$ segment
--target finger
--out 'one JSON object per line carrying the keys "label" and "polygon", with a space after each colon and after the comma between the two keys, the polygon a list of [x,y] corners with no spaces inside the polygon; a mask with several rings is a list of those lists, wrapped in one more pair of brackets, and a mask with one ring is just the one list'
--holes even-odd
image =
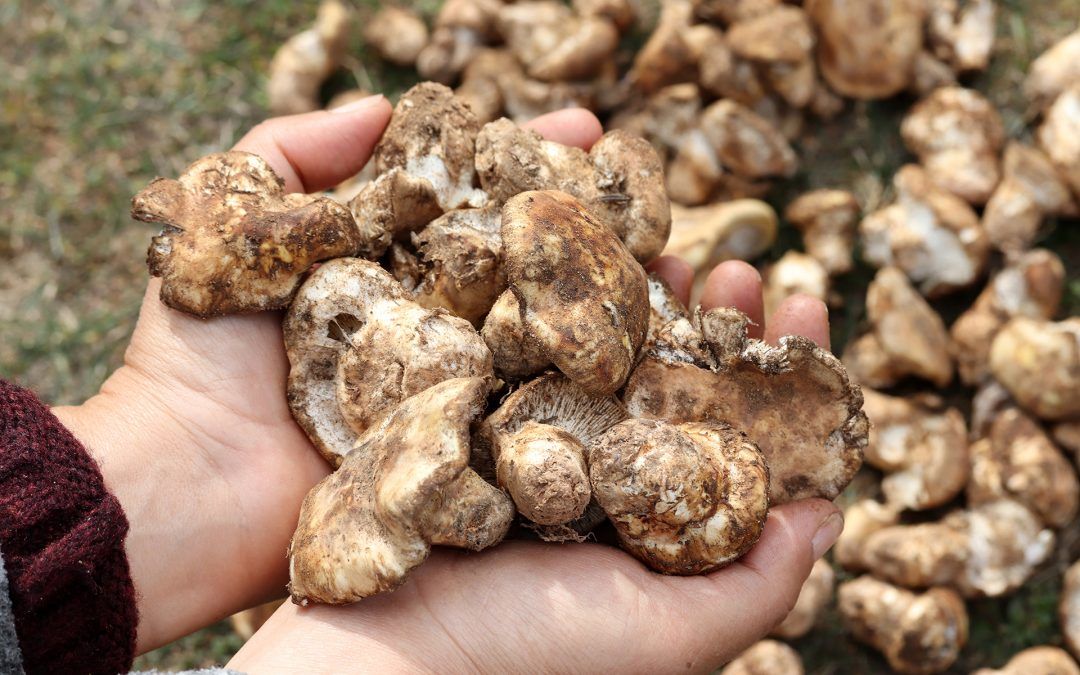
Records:
{"label": "finger", "polygon": [[675,256],[661,256],[648,264],[645,268],[648,272],[657,274],[670,286],[675,295],[685,306],[689,305],[694,276],[693,270],[687,262]]}
{"label": "finger", "polygon": [[772,344],[778,343],[780,337],[786,335],[799,335],[810,339],[826,350],[831,348],[827,305],[819,299],[805,294],[797,294],[784,299],[773,315],[769,317],[765,334],[765,340]]}
{"label": "finger", "polygon": [[603,132],[601,123],[593,113],[587,110],[578,108],[571,108],[557,111],[540,116],[524,124],[523,128],[535,130],[548,140],[566,145],[588,150],[601,136]]}
{"label": "finger", "polygon": [[842,514],[836,506],[826,500],[812,499],[772,508],[763,535],[754,548],[739,561],[726,568],[706,576],[675,579],[670,582],[677,590],[670,602],[678,603],[682,626],[688,629],[683,653],[694,658],[693,670],[707,669],[729,660],[764,636],[786,617],[795,603],[814,562],[824,554],[839,535],[843,524]]}
{"label": "finger", "polygon": [[265,159],[284,180],[287,192],[313,192],[329,188],[355,175],[364,167],[389,120],[392,108],[384,96],[376,95],[336,109],[270,119],[254,127],[233,148],[253,153]]}
{"label": "finger", "polygon": [[762,338],[765,327],[764,307],[762,297],[762,282],[760,274],[754,267],[743,261],[726,261],[714,268],[706,280],[701,299],[701,306],[703,311],[716,307],[734,307],[747,315],[752,322],[747,331],[752,338]]}

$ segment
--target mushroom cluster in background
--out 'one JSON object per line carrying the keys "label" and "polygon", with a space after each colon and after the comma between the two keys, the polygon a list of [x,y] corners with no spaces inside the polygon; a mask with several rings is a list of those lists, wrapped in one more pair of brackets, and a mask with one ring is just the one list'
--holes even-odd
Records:
{"label": "mushroom cluster in background", "polygon": [[[259,158],[229,153],[199,160],[179,180],[154,183],[135,200],[135,218],[167,224],[150,249],[151,272],[164,278],[162,301],[200,316],[270,308],[286,308],[285,337],[292,369],[287,397],[297,420],[336,472],[309,494],[290,552],[292,597],[299,602],[348,602],[394,588],[437,544],[479,550],[511,535],[565,543],[607,537],[660,573],[697,574],[720,568],[754,545],[769,506],[812,495],[839,499],[847,525],[829,560],[817,563],[788,619],[721,672],[802,674],[801,652],[815,629],[850,638],[834,649],[872,649],[877,667],[904,673],[1080,673],[1080,551],[1080,317],[1064,316],[1063,299],[1080,263],[1044,246],[1048,229],[1077,227],[1080,216],[1080,28],[1035,58],[1018,90],[1028,108],[1009,111],[977,88],[994,55],[999,22],[995,0],[446,0],[428,17],[400,4],[362,12],[339,0],[324,0],[312,26],[284,44],[271,65],[268,102],[276,114],[331,108],[369,92],[324,90],[356,32],[379,58],[426,81],[401,96],[386,134],[362,173],[322,198],[287,195]],[[709,270],[723,260],[760,261],[767,313],[795,293],[809,294],[858,319],[833,328],[841,359],[797,337],[772,346],[745,337],[748,318],[732,310],[690,310],[642,266],[662,253],[683,257],[697,273],[696,297]],[[878,105],[905,109],[901,122],[885,130],[908,155],[876,185],[812,180],[819,128],[847,111]],[[1006,663],[975,663],[963,653],[988,599],[1008,598],[1029,583],[1060,584],[1059,640],[1026,645]],[[608,131],[589,151],[559,146],[517,124],[568,106],[592,109]],[[238,211],[256,215],[267,245],[209,237],[207,218],[229,219]],[[223,177],[218,201],[202,187],[214,172]],[[722,466],[733,474],[725,485],[708,480]],[[293,241],[287,231],[311,231],[312,241]],[[736,522],[739,537],[709,525]]]}

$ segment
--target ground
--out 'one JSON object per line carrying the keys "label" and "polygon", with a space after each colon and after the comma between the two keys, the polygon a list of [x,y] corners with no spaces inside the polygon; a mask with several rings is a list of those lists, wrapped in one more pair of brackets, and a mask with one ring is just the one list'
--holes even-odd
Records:
{"label": "ground", "polygon": [[[155,175],[174,176],[200,155],[229,147],[243,132],[266,116],[265,73],[275,49],[314,17],[316,0],[189,0],[181,4],[148,0],[18,0],[0,3],[0,215],[0,376],[24,383],[52,403],[78,403],[93,393],[121,361],[146,280],[145,249],[153,229],[127,217],[129,197]],[[910,101],[853,105],[840,121],[815,131],[800,147],[804,170],[772,197],[779,206],[806,187],[848,186],[869,206],[888,198],[890,176],[908,158],[897,137],[898,120]],[[1024,646],[1061,642],[1054,609],[1064,563],[1076,558],[1080,536],[1075,527],[1063,532],[1059,556],[1018,594],[1006,600],[973,602],[971,640],[955,672],[967,672],[977,665],[999,665]],[[1001,107],[1010,136],[1025,137],[1031,115],[1018,86],[1031,59],[1078,24],[1077,0],[1001,0],[998,50],[991,70],[970,82]],[[885,668],[873,653],[844,639],[836,616],[831,614],[823,627],[797,643],[811,673],[875,672]],[[242,642],[221,623],[139,659],[137,668],[182,668],[225,662]],[[395,96],[413,80],[408,70],[381,67],[365,53],[357,36],[349,61],[328,89],[360,85]],[[1071,273],[1064,314],[1080,314],[1080,228],[1049,222],[1043,244],[1062,254]],[[843,307],[833,312],[834,344],[841,344],[858,330],[862,316],[862,296],[870,271],[862,269],[842,282]],[[787,227],[772,256],[799,242],[796,234]],[[942,309],[951,317],[972,296],[962,294]],[[438,0],[411,2],[430,16]],[[361,12],[370,12],[376,1],[353,0]]]}

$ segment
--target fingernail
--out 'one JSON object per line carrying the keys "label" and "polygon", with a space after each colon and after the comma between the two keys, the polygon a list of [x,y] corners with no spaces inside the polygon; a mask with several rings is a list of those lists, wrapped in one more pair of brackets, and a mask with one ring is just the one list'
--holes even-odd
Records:
{"label": "fingernail", "polygon": [[819,525],[812,539],[812,549],[815,560],[820,558],[831,548],[838,538],[842,531],[844,522],[843,515],[839,512],[835,512],[822,521]]}
{"label": "fingernail", "polygon": [[369,108],[384,98],[383,94],[377,94],[368,96],[335,108],[331,109],[330,112],[335,113],[350,113]]}

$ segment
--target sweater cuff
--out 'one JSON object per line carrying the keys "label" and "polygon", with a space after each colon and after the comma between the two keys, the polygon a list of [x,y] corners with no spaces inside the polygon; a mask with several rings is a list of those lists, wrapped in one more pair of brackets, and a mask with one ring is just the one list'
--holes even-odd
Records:
{"label": "sweater cuff", "polygon": [[14,618],[25,669],[28,673],[59,672],[117,673],[129,670],[134,656],[137,619],[135,595],[124,547],[128,523],[118,500],[106,490],[101,472],[90,454],[39,400],[29,392],[0,379],[0,548],[4,556]]}

